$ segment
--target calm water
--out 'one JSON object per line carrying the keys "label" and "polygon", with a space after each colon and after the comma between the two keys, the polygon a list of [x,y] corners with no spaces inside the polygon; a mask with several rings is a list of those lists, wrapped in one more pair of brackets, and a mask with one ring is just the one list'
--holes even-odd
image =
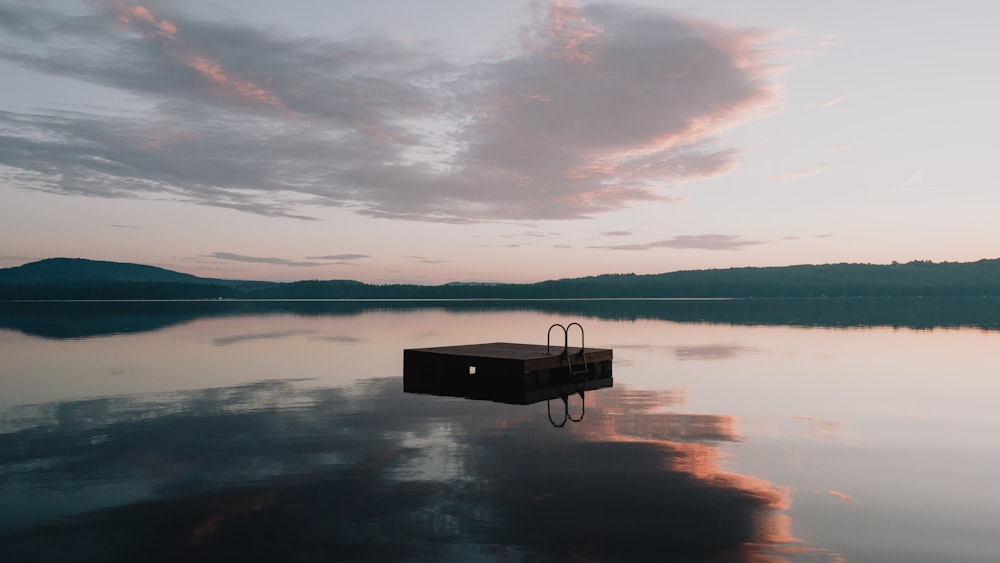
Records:
{"label": "calm water", "polygon": [[[0,310],[0,553],[5,561],[207,561],[234,560],[327,561],[1000,561],[1000,377],[1000,335],[996,302],[731,304],[707,302],[528,303],[510,307],[485,304],[382,303],[204,304],[185,303],[24,305]],[[549,325],[575,321],[586,327],[586,345],[614,349],[614,386],[569,399],[569,408],[583,420],[553,428],[544,404],[516,405],[402,393],[402,349],[496,341],[544,343]]]}

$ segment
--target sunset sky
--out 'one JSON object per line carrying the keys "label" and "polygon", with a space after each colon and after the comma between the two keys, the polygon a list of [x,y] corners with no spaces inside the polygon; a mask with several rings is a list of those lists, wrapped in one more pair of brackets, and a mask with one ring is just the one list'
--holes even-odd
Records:
{"label": "sunset sky", "polygon": [[202,276],[267,280],[354,279],[367,282],[532,281],[597,274],[841,262],[969,261],[1000,257],[1000,163],[995,128],[1000,122],[998,6],[991,2],[860,2],[633,0],[603,3],[496,0],[0,0],[0,268],[59,256],[145,263]]}

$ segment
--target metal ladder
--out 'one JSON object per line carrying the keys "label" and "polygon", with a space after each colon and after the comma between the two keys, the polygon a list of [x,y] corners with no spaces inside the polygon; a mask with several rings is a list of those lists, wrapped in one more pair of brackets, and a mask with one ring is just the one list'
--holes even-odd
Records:
{"label": "metal ladder", "polygon": [[[565,357],[570,374],[569,383],[561,389],[560,397],[564,405],[564,419],[558,423],[553,419],[551,412],[551,399],[547,401],[547,411],[550,422],[553,426],[559,428],[564,427],[567,421],[581,422],[585,414],[585,397],[586,381],[589,370],[585,354],[585,339],[583,326],[576,322],[564,326],[558,323],[551,325],[548,330],[547,336],[546,353],[551,355],[551,332],[553,328],[558,327],[564,331],[564,348],[560,355],[561,359]],[[580,329],[581,337],[581,347],[577,354],[581,361],[574,367],[568,347],[568,333],[570,328],[575,325]],[[572,417],[569,413],[568,401],[570,394],[569,389],[572,386],[581,399],[581,412],[578,418]],[[577,378],[580,374],[584,377]]]}
{"label": "metal ladder", "polygon": [[[550,326],[548,330],[547,337],[546,353],[551,354],[550,348],[551,332],[553,328],[558,327],[564,331],[564,349],[559,357],[565,358],[571,375],[587,374],[589,370],[586,360],[585,353],[585,338],[583,326],[576,322],[574,322],[564,327],[562,324],[556,323]],[[568,330],[575,325],[580,329],[581,337],[581,346],[579,351],[576,355],[582,360],[582,368],[574,368],[568,348]]]}

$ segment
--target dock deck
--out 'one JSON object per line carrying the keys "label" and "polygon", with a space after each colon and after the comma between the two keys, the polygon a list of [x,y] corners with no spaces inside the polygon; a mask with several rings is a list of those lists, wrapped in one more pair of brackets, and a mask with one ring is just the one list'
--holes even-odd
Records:
{"label": "dock deck", "polygon": [[495,342],[489,343],[404,350],[404,392],[471,398],[517,404],[527,404],[563,397],[567,394],[613,386],[612,367],[613,353],[612,349],[594,348],[551,347],[544,345]]}

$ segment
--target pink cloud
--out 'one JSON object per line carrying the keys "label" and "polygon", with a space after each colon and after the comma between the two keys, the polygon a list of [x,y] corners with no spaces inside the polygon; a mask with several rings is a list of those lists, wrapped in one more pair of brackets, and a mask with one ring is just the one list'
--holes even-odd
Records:
{"label": "pink cloud", "polygon": [[177,32],[177,27],[172,22],[165,20],[160,20],[154,24],[157,35],[164,37],[168,37],[172,38],[176,36]]}
{"label": "pink cloud", "polygon": [[286,109],[280,99],[272,92],[248,79],[238,77],[224,70],[220,62],[198,52],[182,43],[178,37],[178,27],[173,21],[156,17],[149,8],[122,0],[94,0],[98,4],[102,4],[110,7],[116,19],[120,23],[130,27],[143,36],[159,38],[163,40],[160,44],[166,55],[195,71],[208,86],[207,90],[211,95]]}
{"label": "pink cloud", "polygon": [[176,39],[177,27],[173,22],[163,19],[157,19],[148,8],[140,5],[132,5],[118,1],[98,0],[97,3],[110,6],[118,22],[128,25],[145,28],[144,33],[170,39]]}
{"label": "pink cloud", "polygon": [[846,100],[848,98],[845,96],[837,96],[829,100],[828,100],[822,104],[822,107],[826,108]]}
{"label": "pink cloud", "polygon": [[835,490],[831,489],[827,491],[830,495],[832,495],[848,503],[854,503],[855,499],[851,496],[842,492]]}
{"label": "pink cloud", "polygon": [[146,8],[142,6],[119,6],[114,8],[115,14],[120,22],[125,23],[132,23],[133,20],[137,20],[144,21],[148,23],[153,23],[155,20],[150,11]]}
{"label": "pink cloud", "polygon": [[[543,21],[534,23],[531,31],[523,34],[525,50],[492,67],[484,89],[476,91],[479,103],[473,114],[481,117],[466,129],[470,150],[457,156],[469,168],[502,170],[524,179],[520,192],[550,210],[571,217],[619,208],[631,201],[671,201],[661,192],[681,180],[727,174],[735,168],[737,151],[719,145],[715,135],[736,124],[765,114],[777,101],[777,89],[771,81],[774,69],[765,62],[765,34],[676,19],[660,13],[606,6],[579,8],[568,2],[551,3]],[[522,213],[530,210],[525,202]]]}
{"label": "pink cloud", "polygon": [[[779,96],[769,34],[677,17],[654,9],[612,4],[537,3],[536,17],[524,24],[521,45],[497,58],[458,62],[385,39],[294,37],[238,22],[201,20],[180,10],[186,5],[123,0],[91,0],[121,32],[97,33],[53,9],[40,12],[67,36],[24,35],[35,46],[26,63],[40,70],[148,97],[151,109],[145,119],[67,118],[55,115],[26,121],[24,136],[64,140],[39,143],[8,166],[34,174],[53,192],[141,198],[152,189],[188,201],[266,215],[305,218],[302,206],[330,206],[374,217],[462,224],[498,220],[524,221],[583,218],[644,202],[674,202],[669,190],[688,180],[729,174],[737,167],[741,154],[722,137],[728,128],[775,110]],[[736,249],[763,242],[708,234],[637,245],[630,249],[667,248]],[[68,158],[70,142],[88,146],[99,159]],[[170,148],[169,158],[154,158],[135,147]],[[76,53],[62,47],[73,41],[86,47]],[[246,117],[255,112],[268,116],[268,123]],[[119,162],[115,169],[94,163]]]}
{"label": "pink cloud", "polygon": [[277,107],[284,108],[284,104],[274,94],[250,81],[229,75],[222,68],[219,63],[199,55],[191,54],[183,58],[184,64],[195,71],[205,80],[209,87],[209,91],[216,96],[229,97],[251,102],[259,103]]}
{"label": "pink cloud", "polygon": [[550,52],[551,56],[572,62],[587,63],[591,62],[596,45],[596,41],[603,32],[600,28],[592,24],[585,18],[570,0],[560,0],[551,3],[549,7],[550,23],[547,29],[548,35],[551,39]]}

